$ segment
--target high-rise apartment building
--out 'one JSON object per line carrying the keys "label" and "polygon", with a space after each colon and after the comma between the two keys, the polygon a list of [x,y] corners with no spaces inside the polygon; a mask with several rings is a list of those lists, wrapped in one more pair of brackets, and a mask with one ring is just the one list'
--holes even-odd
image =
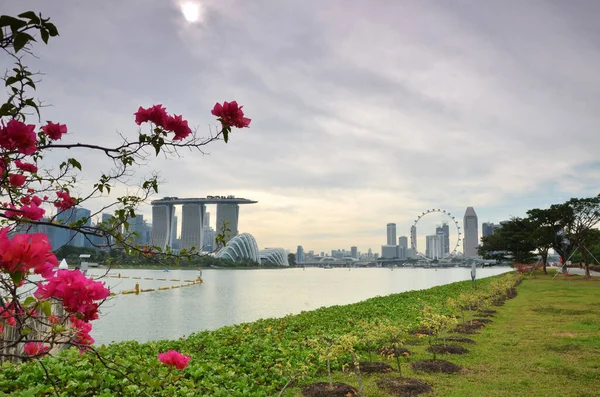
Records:
{"label": "high-rise apartment building", "polygon": [[465,258],[475,258],[478,254],[478,247],[479,243],[478,232],[478,220],[477,216],[473,207],[468,207],[463,218],[464,228],[463,252]]}
{"label": "high-rise apartment building", "polygon": [[396,224],[394,223],[388,223],[387,226],[387,245],[396,245]]}
{"label": "high-rise apartment building", "polygon": [[431,259],[439,259],[443,258],[444,241],[444,237],[441,233],[439,234],[426,236],[426,251],[425,255]]}

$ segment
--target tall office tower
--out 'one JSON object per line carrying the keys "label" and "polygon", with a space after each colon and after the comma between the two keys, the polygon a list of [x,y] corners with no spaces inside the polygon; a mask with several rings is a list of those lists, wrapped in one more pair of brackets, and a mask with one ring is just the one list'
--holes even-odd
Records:
{"label": "tall office tower", "polygon": [[222,233],[222,229],[224,224],[226,224],[226,226],[229,230],[225,232],[225,240],[226,242],[238,235],[238,227],[239,209],[239,205],[235,203],[217,203],[217,217],[216,232],[220,234]]}
{"label": "tall office tower", "polygon": [[426,236],[426,257],[433,259],[441,259],[443,256],[443,234],[438,234],[436,235],[432,235]]}
{"label": "tall office tower", "polygon": [[463,220],[464,222],[464,229],[463,252],[465,258],[472,258],[476,257],[478,253],[477,251],[479,243],[478,232],[478,221],[477,216],[473,207],[467,207]]}
{"label": "tall office tower", "polygon": [[172,246],[172,235],[177,233],[172,233],[173,221],[175,209],[174,205],[169,203],[164,204],[152,205],[152,241],[151,245],[160,247],[163,251],[168,246]]}
{"label": "tall office tower", "polygon": [[440,226],[436,227],[436,235],[443,235],[443,253],[448,255],[450,247],[449,231],[449,227],[447,223],[444,223]]}
{"label": "tall office tower", "polygon": [[210,252],[214,251],[216,248],[216,238],[217,234],[215,230],[211,227],[204,227],[204,244],[203,251]]}
{"label": "tall office tower", "polygon": [[388,223],[387,226],[387,245],[396,245],[396,224],[394,223]]}
{"label": "tall office tower", "polygon": [[373,255],[371,247],[370,249],[369,247],[367,257],[370,261],[373,257]]}
{"label": "tall office tower", "polygon": [[352,246],[351,249],[351,257],[355,259],[358,259],[358,253],[357,248],[356,246]]}
{"label": "tall office tower", "polygon": [[493,234],[495,227],[495,226],[493,223],[489,222],[484,222],[482,225],[482,237],[487,237]]}
{"label": "tall office tower", "polygon": [[190,203],[182,204],[182,219],[181,242],[180,248],[188,250],[194,248],[198,251],[202,251],[205,245],[204,236],[205,226],[204,228],[205,205],[198,202],[194,202]]}
{"label": "tall office tower", "polygon": [[404,249],[405,251],[409,248],[408,245],[408,238],[405,236],[401,236],[398,241],[398,245]]}
{"label": "tall office tower", "polygon": [[301,245],[297,246],[296,259],[296,261],[297,263],[305,261],[304,260],[304,250],[302,246]]}
{"label": "tall office tower", "polygon": [[415,254],[418,250],[417,245],[417,229],[415,225],[413,225],[410,230],[411,236],[411,248]]}
{"label": "tall office tower", "polygon": [[205,212],[203,223],[203,225],[205,228],[210,227],[210,212]]}

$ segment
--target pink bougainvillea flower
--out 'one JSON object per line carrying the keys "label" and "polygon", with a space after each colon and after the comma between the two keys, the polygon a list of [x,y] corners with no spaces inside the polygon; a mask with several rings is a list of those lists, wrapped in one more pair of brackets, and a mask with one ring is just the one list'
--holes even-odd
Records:
{"label": "pink bougainvillea flower", "polygon": [[211,110],[212,115],[216,116],[222,124],[223,128],[232,127],[242,128],[249,127],[251,119],[244,117],[244,113],[242,110],[243,106],[238,106],[236,101],[229,102],[225,101],[223,105],[216,103],[212,111]]}
{"label": "pink bougainvillea flower", "polygon": [[48,321],[52,324],[60,324],[61,321],[60,318],[52,314],[48,317]]}
{"label": "pink bougainvillea flower", "polygon": [[172,366],[182,371],[188,364],[192,357],[185,355],[183,355],[177,351],[173,350],[170,350],[166,353],[162,353],[158,354],[158,359],[164,364],[168,366]]}
{"label": "pink bougainvillea flower", "polygon": [[41,127],[42,131],[51,139],[53,140],[57,140],[61,139],[63,135],[67,133],[67,126],[63,124],[57,123],[56,124],[52,122],[48,121],[48,125]]}
{"label": "pink bougainvillea flower", "polygon": [[15,150],[26,155],[31,155],[37,151],[36,140],[35,125],[30,124],[26,124],[18,120],[12,119],[6,125],[2,124],[0,127],[0,147],[11,151]]}
{"label": "pink bougainvillea flower", "polygon": [[69,319],[72,323],[71,327],[75,332],[75,337],[73,341],[76,344],[86,346],[91,346],[95,341],[89,333],[91,332],[92,328],[91,324],[80,319],[72,315]]}
{"label": "pink bougainvillea flower", "polygon": [[58,270],[52,278],[48,278],[46,283],[40,282],[34,296],[44,299],[55,298],[62,300],[63,306],[67,312],[77,315],[84,322],[90,321],[98,318],[99,301],[102,301],[110,295],[110,291],[104,287],[105,283],[86,278],[80,271]]}
{"label": "pink bougainvillea flower", "polygon": [[28,205],[24,205],[19,209],[23,212],[21,212],[21,216],[24,218],[36,221],[42,219],[45,213],[44,209],[39,207],[35,202],[32,202],[32,203]]}
{"label": "pink bougainvillea flower", "polygon": [[58,198],[54,203],[54,206],[59,209],[63,211],[64,211],[76,205],[76,202],[70,195],[67,191],[57,191],[56,194]]}
{"label": "pink bougainvillea flower", "polygon": [[30,356],[34,356],[46,354],[49,349],[50,349],[49,346],[45,346],[42,342],[26,342],[23,348],[25,353]]}
{"label": "pink bougainvillea flower", "polygon": [[165,119],[164,129],[169,131],[174,132],[175,136],[172,140],[180,140],[184,139],[192,133],[191,129],[189,128],[187,120],[183,120],[181,115],[175,115],[173,116],[168,116],[166,120]]}
{"label": "pink bougainvillea flower", "polygon": [[136,124],[141,125],[142,123],[150,121],[151,122],[158,126],[163,127],[168,117],[166,110],[161,104],[158,104],[146,109],[140,106],[138,110],[134,115]]}
{"label": "pink bougainvillea flower", "polygon": [[8,228],[0,229],[0,268],[8,273],[22,272],[24,276],[32,268],[36,274],[51,276],[51,270],[58,265],[58,261],[56,257],[52,252],[52,248],[48,240],[47,235],[41,233],[31,234],[18,234],[13,237],[12,240],[8,238]]}
{"label": "pink bougainvillea flower", "polygon": [[17,159],[14,163],[20,170],[33,173],[37,173],[39,168],[35,165],[31,163],[23,162]]}
{"label": "pink bougainvillea flower", "polygon": [[9,180],[10,184],[14,187],[20,187],[24,185],[26,181],[26,177],[24,175],[20,174],[12,174],[10,175],[9,176]]}

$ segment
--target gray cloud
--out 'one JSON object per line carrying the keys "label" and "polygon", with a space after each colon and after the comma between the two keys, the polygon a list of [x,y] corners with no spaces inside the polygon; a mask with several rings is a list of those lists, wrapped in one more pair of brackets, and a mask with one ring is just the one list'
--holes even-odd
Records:
{"label": "gray cloud", "polygon": [[[165,182],[160,195],[197,196],[220,193],[252,196],[259,204],[242,208],[241,228],[256,235],[260,245],[293,248],[299,244],[316,251],[358,245],[363,252],[384,242],[386,222],[394,221],[404,231],[423,208],[442,207],[461,215],[468,204],[476,207],[481,219],[496,221],[575,196],[595,194],[600,180],[597,163],[600,87],[596,74],[600,66],[600,29],[594,17],[600,10],[598,2],[444,1],[274,1],[204,0],[203,24],[186,25],[174,1],[43,2],[34,0],[7,3],[3,12],[14,13],[29,9],[39,10],[55,19],[62,35],[47,47],[39,46],[33,65],[46,73],[39,95],[54,106],[45,110],[44,118],[66,122],[73,133],[68,139],[116,142],[115,130],[126,135],[137,130],[132,115],[139,105],[164,104],[169,111],[182,114],[203,133],[215,123],[209,111],[216,101],[237,99],[253,120],[251,129],[235,131],[229,144],[218,142],[207,148],[211,154],[171,160],[155,159],[144,170],[159,169]],[[102,160],[93,156],[85,159],[85,181],[92,181]]]}

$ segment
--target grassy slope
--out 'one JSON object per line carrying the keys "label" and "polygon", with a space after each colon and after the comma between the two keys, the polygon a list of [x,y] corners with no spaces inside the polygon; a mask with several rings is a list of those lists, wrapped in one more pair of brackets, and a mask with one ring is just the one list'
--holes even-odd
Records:
{"label": "grassy slope", "polygon": [[[523,282],[518,288],[518,296],[499,308],[492,322],[476,335],[464,335],[475,340],[475,345],[464,345],[471,353],[461,356],[442,356],[466,369],[459,375],[432,375],[413,372],[409,365],[403,365],[403,375],[429,381],[433,386],[433,392],[423,396],[580,396],[600,396],[600,280],[588,281],[577,278],[558,278],[552,281],[551,276],[538,275]],[[366,395],[370,397],[385,397],[390,396],[376,388],[374,381],[383,375],[366,377]],[[408,347],[416,354],[410,360],[432,358],[424,351],[427,344]],[[356,377],[337,374],[336,380],[356,385]],[[285,395],[290,396],[301,395],[297,388]]]}

